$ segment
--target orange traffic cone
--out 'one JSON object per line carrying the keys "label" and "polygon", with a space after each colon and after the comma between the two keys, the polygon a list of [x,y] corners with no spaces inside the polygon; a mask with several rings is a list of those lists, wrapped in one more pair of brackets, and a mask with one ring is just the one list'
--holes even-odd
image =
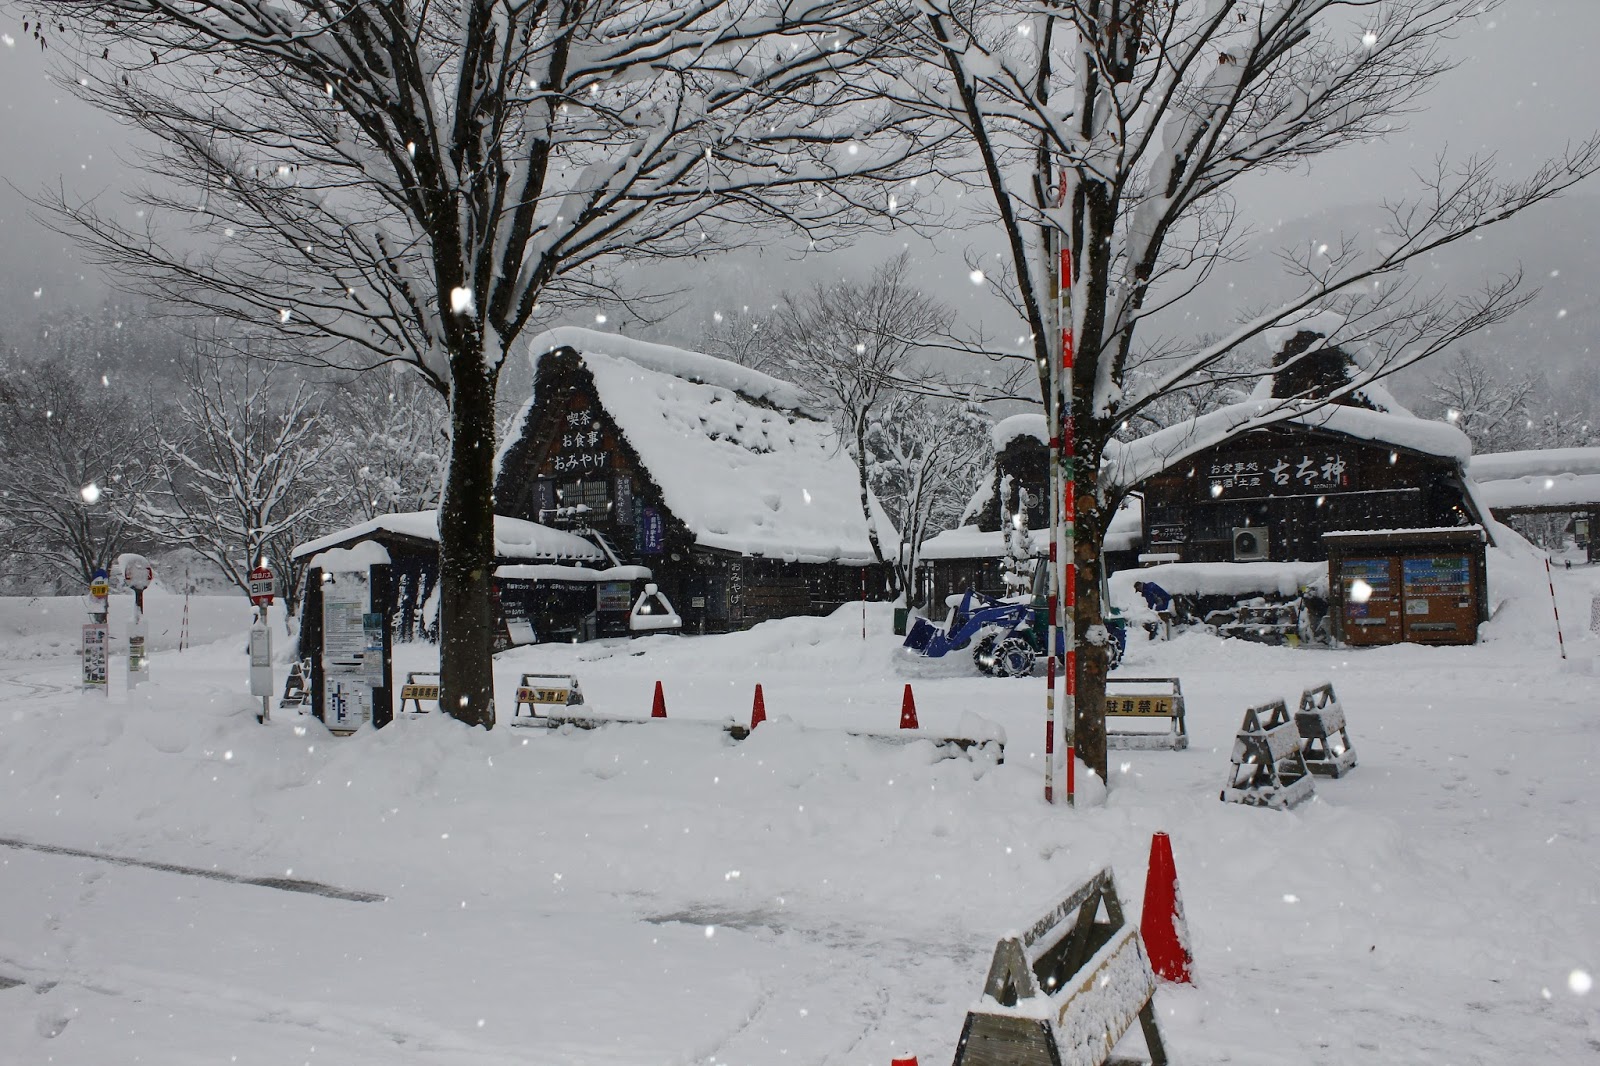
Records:
{"label": "orange traffic cone", "polygon": [[655,684],[651,715],[652,718],[666,718],[667,716],[662,683],[658,680]]}
{"label": "orange traffic cone", "polygon": [[912,1054],[907,1054],[903,1055],[896,1055],[891,1061],[891,1066],[918,1066],[918,1060],[916,1055]]}
{"label": "orange traffic cone", "polygon": [[900,720],[900,729],[920,729],[919,725],[911,685],[907,683],[904,690]]}
{"label": "orange traffic cone", "polygon": [[756,683],[752,713],[750,723],[750,730],[752,731],[767,719],[761,683]]}
{"label": "orange traffic cone", "polygon": [[1193,959],[1189,947],[1189,938],[1184,911],[1178,887],[1170,839],[1166,833],[1159,832],[1153,835],[1141,920],[1141,931],[1153,971],[1167,981],[1192,984]]}

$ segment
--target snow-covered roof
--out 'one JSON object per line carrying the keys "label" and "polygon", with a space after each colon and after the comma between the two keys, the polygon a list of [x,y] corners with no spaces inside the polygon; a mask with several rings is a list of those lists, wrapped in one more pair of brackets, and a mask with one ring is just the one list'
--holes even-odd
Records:
{"label": "snow-covered roof", "polygon": [[529,351],[535,367],[544,354],[566,347],[586,355],[607,355],[679,379],[719,387],[782,409],[801,412],[822,420],[824,413],[810,407],[803,389],[791,383],[718,357],[620,335],[578,327],[557,327],[538,335],[530,342]]}
{"label": "snow-covered roof", "polygon": [[1028,412],[1010,416],[999,421],[992,427],[991,437],[995,451],[1002,451],[1013,441],[1019,437],[1028,436],[1045,445],[1049,443],[1047,420],[1043,413]]}
{"label": "snow-covered roof", "polygon": [[1484,483],[1507,479],[1557,477],[1564,474],[1579,475],[1600,474],[1600,447],[1570,447],[1489,453],[1474,455],[1468,467],[1468,473],[1474,480]]}
{"label": "snow-covered roof", "polygon": [[[1007,553],[1006,530],[984,531],[975,526],[965,526],[955,529],[947,530],[925,540],[920,549],[920,558],[926,561],[945,559],[1000,558]],[[1031,555],[1042,557],[1048,554],[1049,528],[1031,529]]]}
{"label": "snow-covered roof", "polygon": [[[577,328],[562,328],[536,337],[531,352],[535,365],[558,346],[576,350],[594,381],[600,403],[662,492],[663,502],[702,546],[799,562],[838,562],[860,566],[874,561],[855,467],[833,426],[804,409],[802,391],[793,385],[711,356]],[[893,525],[874,498],[872,508],[881,543],[887,551],[899,540]]]}
{"label": "snow-covered roof", "polygon": [[1600,473],[1587,474],[1562,473],[1551,476],[1529,476],[1476,482],[1476,496],[1488,508],[1498,510],[1512,510],[1523,508],[1571,507],[1575,510],[1600,504]]}
{"label": "snow-covered roof", "polygon": [[[600,561],[606,557],[597,546],[573,534],[515,518],[495,516],[495,557],[502,559]],[[292,553],[294,558],[302,558],[330,548],[343,546],[383,532],[435,542],[439,539],[437,510],[427,510],[384,515],[297,546]]]}
{"label": "snow-covered roof", "polygon": [[1268,595],[1293,596],[1302,588],[1318,588],[1326,585],[1328,566],[1326,562],[1260,562],[1168,563],[1117,572],[1109,578],[1115,602],[1132,603],[1136,597],[1131,588],[1133,580],[1152,581],[1172,595],[1226,595],[1233,596]]}
{"label": "snow-covered roof", "polygon": [[[1221,443],[1264,422],[1278,412],[1273,400],[1255,398],[1191,419],[1130,442],[1113,442],[1106,450],[1101,479],[1108,484],[1131,487],[1198,452]],[[1343,404],[1323,404],[1279,420],[1277,424],[1293,424],[1466,463],[1471,457],[1471,443],[1465,434],[1453,426],[1398,413],[1381,412]]]}

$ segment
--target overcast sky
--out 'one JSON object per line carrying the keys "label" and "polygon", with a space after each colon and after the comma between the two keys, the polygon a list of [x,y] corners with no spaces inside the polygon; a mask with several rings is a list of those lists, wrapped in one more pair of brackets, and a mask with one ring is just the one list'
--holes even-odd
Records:
{"label": "overcast sky", "polygon": [[[1311,173],[1260,178],[1243,190],[1247,213],[1264,226],[1343,206],[1409,193],[1412,167],[1425,167],[1436,153],[1498,152],[1507,177],[1522,174],[1535,162],[1600,126],[1600,66],[1592,52],[1600,33],[1600,0],[1510,0],[1449,45],[1462,64],[1441,82],[1405,131],[1377,144],[1359,145],[1319,159]],[[129,154],[129,139],[111,122],[50,80],[50,62],[22,32],[19,8],[0,0],[0,136],[0,175],[28,191],[60,180],[73,193],[90,194],[120,188],[135,179],[123,161]],[[74,250],[29,217],[27,205],[8,186],[0,188],[0,327],[31,309],[99,300],[103,291],[93,272],[79,266]],[[959,241],[920,262],[924,281],[954,296],[964,275]],[[836,272],[848,273],[876,262],[846,255]],[[816,264],[812,269],[835,273],[833,265]]]}

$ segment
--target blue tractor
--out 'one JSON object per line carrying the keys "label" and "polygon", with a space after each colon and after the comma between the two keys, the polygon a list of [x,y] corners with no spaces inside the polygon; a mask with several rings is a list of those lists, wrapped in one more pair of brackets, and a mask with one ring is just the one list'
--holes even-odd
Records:
{"label": "blue tractor", "polygon": [[[982,674],[1000,677],[1029,676],[1038,657],[1044,653],[1048,629],[1047,600],[1044,593],[1045,567],[1036,570],[1033,597],[1023,602],[1001,599],[969,588],[952,610],[943,629],[924,618],[915,619],[903,647],[922,656],[934,659],[971,646],[973,661]],[[1126,646],[1126,627],[1118,612],[1110,608],[1106,620],[1111,668],[1119,664]],[[1061,632],[1057,632],[1057,655],[1065,655]]]}

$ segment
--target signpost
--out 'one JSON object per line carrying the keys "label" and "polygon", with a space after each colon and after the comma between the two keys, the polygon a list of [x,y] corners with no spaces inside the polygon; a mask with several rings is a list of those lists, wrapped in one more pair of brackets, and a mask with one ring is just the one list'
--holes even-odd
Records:
{"label": "signpost", "polygon": [[250,683],[251,695],[261,697],[262,705],[257,722],[264,724],[270,720],[270,701],[273,693],[271,629],[268,620],[268,608],[274,600],[274,574],[263,565],[252,570],[248,576],[249,593],[255,612],[249,637]]}

